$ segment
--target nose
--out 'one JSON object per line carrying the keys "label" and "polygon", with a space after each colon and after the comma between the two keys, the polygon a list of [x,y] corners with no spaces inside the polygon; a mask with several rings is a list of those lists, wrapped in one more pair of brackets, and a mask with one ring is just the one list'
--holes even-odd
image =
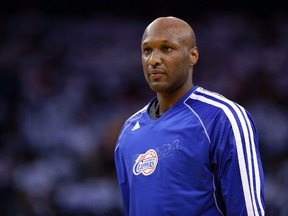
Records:
{"label": "nose", "polygon": [[151,54],[148,60],[148,64],[152,66],[156,66],[161,64],[161,57],[159,51],[158,51],[154,49],[151,53]]}

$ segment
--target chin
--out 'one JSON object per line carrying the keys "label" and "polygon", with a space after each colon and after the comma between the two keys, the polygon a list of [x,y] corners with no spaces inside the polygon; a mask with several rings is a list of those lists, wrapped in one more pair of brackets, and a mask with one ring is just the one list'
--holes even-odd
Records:
{"label": "chin", "polygon": [[151,83],[149,84],[152,91],[157,92],[163,92],[167,91],[167,87],[165,85],[158,83]]}

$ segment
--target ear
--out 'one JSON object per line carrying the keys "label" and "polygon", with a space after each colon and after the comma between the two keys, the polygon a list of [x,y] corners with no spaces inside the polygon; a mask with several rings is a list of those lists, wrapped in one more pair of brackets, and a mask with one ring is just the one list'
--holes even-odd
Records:
{"label": "ear", "polygon": [[195,65],[197,63],[199,56],[198,48],[196,46],[190,49],[190,59],[191,65]]}

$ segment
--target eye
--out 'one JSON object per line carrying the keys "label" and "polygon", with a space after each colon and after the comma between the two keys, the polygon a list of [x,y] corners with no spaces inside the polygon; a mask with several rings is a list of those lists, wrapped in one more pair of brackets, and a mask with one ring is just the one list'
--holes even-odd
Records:
{"label": "eye", "polygon": [[151,48],[147,47],[145,48],[143,48],[143,53],[146,54],[150,53],[152,50]]}
{"label": "eye", "polygon": [[164,46],[162,49],[166,52],[168,52],[172,50],[173,49],[169,46]]}

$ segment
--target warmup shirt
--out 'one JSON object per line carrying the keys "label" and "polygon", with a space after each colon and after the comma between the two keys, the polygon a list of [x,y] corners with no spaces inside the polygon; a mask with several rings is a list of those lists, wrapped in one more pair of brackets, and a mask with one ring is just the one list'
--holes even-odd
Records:
{"label": "warmup shirt", "polygon": [[115,161],[119,183],[123,200],[124,216],[183,216],[252,215],[264,215],[265,210],[264,191],[264,176],[258,146],[258,139],[255,126],[248,112],[241,106],[216,93],[211,92],[197,86],[188,92],[173,106],[158,119],[152,119],[148,109],[156,98],[152,99],[149,104],[129,118],[122,127],[115,150]]}

